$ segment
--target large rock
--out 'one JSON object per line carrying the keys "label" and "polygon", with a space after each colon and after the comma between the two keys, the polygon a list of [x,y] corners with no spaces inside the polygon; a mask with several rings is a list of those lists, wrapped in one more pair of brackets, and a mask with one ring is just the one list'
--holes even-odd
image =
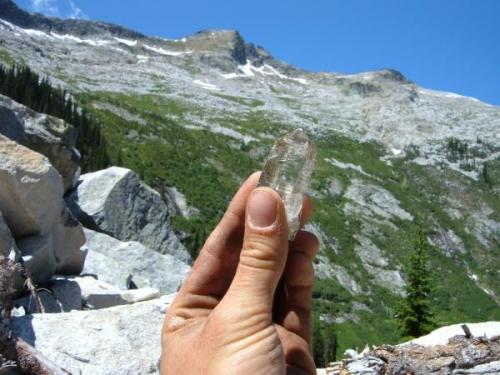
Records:
{"label": "large rock", "polygon": [[72,217],[63,200],[63,185],[61,177],[46,157],[14,142],[0,134],[0,210],[13,237],[17,240],[19,249],[34,280],[38,283],[43,283],[49,280],[55,271],[62,274],[78,274],[83,268],[86,251],[81,249],[85,242],[82,226]]}
{"label": "large rock", "polygon": [[[19,261],[21,257],[21,254],[13,237],[10,230],[7,225],[7,224],[0,210],[0,255],[13,261]],[[16,294],[21,293],[24,289],[24,285],[25,279],[21,272],[14,273],[13,288]]]}
{"label": "large rock", "polygon": [[10,230],[7,225],[0,210],[0,255],[9,258],[9,257],[14,259],[18,257],[16,255],[18,251],[14,238],[13,238]]}
{"label": "large rock", "polygon": [[12,233],[15,238],[49,233],[59,216],[62,205],[63,186],[60,175],[44,156],[28,149],[0,135],[0,208]]}
{"label": "large rock", "polygon": [[29,316],[14,318],[12,324],[14,333],[33,345],[47,357],[73,374],[92,375],[127,374],[154,374],[159,373],[160,345],[160,336],[164,315],[174,296],[170,295],[150,301],[98,310],[82,311],[74,311],[69,313],[53,314],[37,314]]}
{"label": "large rock", "polygon": [[73,127],[62,120],[48,115],[36,112],[23,105],[18,103],[7,97],[0,95],[0,133],[13,140],[47,157],[63,178],[64,187],[65,191],[74,185],[79,176],[80,170],[79,165],[80,159],[80,155],[74,146],[76,141],[77,133]]}
{"label": "large rock", "polygon": [[82,271],[87,253],[87,249],[84,245],[86,241],[82,226],[73,216],[64,204],[61,210],[60,217],[53,229],[53,239],[54,257],[56,264],[56,273],[64,275],[78,275]]}
{"label": "large rock", "polygon": [[85,227],[109,234],[123,241],[136,241],[163,254],[171,254],[184,261],[191,262],[191,257],[170,227],[171,211],[161,198],[160,194],[140,181],[139,177],[135,173],[128,169],[117,167],[112,167],[105,170],[82,175],[76,190],[66,199],[72,212]]}
{"label": "large rock", "polygon": [[124,289],[128,287],[127,282],[130,278],[139,288],[152,287],[156,288],[163,293],[171,293],[177,290],[189,272],[191,268],[185,263],[168,254],[161,254],[144,246],[137,242],[123,242],[104,234],[85,229],[85,234],[87,241],[88,253],[83,272],[85,274],[95,274],[101,280]]}
{"label": "large rock", "polygon": [[56,262],[54,258],[53,247],[53,243],[52,234],[41,236],[31,236],[18,241],[18,245],[21,252],[26,270],[31,277],[34,283],[38,285],[47,283],[53,275],[56,269]]}

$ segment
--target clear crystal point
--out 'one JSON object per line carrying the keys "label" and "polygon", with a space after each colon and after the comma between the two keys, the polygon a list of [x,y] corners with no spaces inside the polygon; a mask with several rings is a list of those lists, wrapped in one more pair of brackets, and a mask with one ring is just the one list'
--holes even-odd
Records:
{"label": "clear crystal point", "polygon": [[284,203],[287,218],[289,233],[289,240],[293,240],[300,227],[300,217],[302,206],[303,194],[308,188],[315,163],[315,155],[316,155],[314,143],[310,140],[302,129],[296,129],[276,141],[269,154],[266,160],[262,174],[259,181],[258,186],[267,186],[273,188],[281,197]]}

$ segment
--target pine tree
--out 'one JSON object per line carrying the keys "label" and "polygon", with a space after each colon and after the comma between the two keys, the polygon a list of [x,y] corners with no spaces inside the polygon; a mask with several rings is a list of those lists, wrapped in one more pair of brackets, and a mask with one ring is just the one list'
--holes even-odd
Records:
{"label": "pine tree", "polygon": [[414,250],[410,258],[410,262],[406,269],[407,281],[405,288],[405,294],[400,303],[396,316],[399,325],[404,335],[416,337],[426,334],[430,330],[432,322],[432,314],[430,306],[430,299],[431,285],[430,272],[428,264],[427,245],[423,230],[419,228],[414,244]]}
{"label": "pine tree", "polygon": [[323,367],[325,364],[324,351],[325,353],[324,347],[324,343],[321,330],[321,322],[315,313],[312,318],[312,349],[313,353],[314,361],[317,367]]}
{"label": "pine tree", "polygon": [[75,104],[69,94],[61,88],[52,87],[47,77],[41,77],[26,66],[15,66],[8,68],[0,65],[0,94],[6,95],[14,100],[23,104],[37,112],[45,113],[62,119],[75,127],[78,131],[76,146],[82,155],[81,166],[83,173],[105,168],[110,164],[105,140],[102,136],[101,125],[96,119]]}
{"label": "pine tree", "polygon": [[336,360],[336,354],[338,345],[335,324],[331,323],[332,324],[326,324],[323,329],[322,334],[324,349],[324,354],[325,366],[332,362]]}

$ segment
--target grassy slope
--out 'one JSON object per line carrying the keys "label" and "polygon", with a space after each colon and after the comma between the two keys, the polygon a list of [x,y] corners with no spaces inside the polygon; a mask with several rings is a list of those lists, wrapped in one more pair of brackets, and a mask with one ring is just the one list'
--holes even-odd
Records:
{"label": "grassy slope", "polygon": [[[463,265],[464,260],[470,264],[472,272],[484,276],[493,286],[499,264],[498,258],[488,254],[474,237],[464,231],[464,220],[452,221],[444,211],[443,198],[450,194],[442,180],[456,181],[465,187],[465,199],[486,201],[495,211],[500,212],[500,202],[487,185],[469,180],[457,173],[419,166],[403,160],[394,161],[392,167],[379,159],[384,153],[379,145],[372,143],[358,143],[338,134],[333,134],[318,141],[318,164],[312,187],[318,192],[314,221],[320,224],[324,232],[338,240],[341,250],[338,255],[328,252],[331,261],[357,273],[362,288],[372,292],[352,298],[335,280],[320,280],[315,287],[315,310],[322,313],[350,313],[352,306],[351,301],[356,300],[368,306],[374,313],[356,312],[360,319],[359,325],[350,321],[337,325],[339,336],[339,353],[350,347],[361,347],[365,344],[392,343],[402,340],[391,317],[397,300],[394,295],[372,284],[370,275],[365,272],[354,252],[353,234],[359,232],[360,220],[346,215],[342,209],[346,198],[332,198],[326,191],[328,180],[334,175],[346,188],[353,177],[360,178],[389,190],[401,203],[402,208],[413,214],[427,231],[436,219],[443,227],[453,229],[463,240],[472,255],[459,255],[454,258],[445,257],[438,249],[433,248],[430,254],[436,288],[433,293],[435,304],[436,321],[438,325],[466,321],[480,321],[500,318],[498,306],[467,277]],[[202,110],[152,95],[139,96],[105,93],[95,93],[79,97],[90,108],[93,102],[106,102],[144,119],[146,124],[125,120],[109,110],[92,110],[105,124],[105,135],[111,148],[110,155],[117,163],[137,171],[147,183],[161,190],[162,186],[174,185],[185,194],[189,203],[200,210],[200,215],[192,220],[177,218],[174,222],[178,229],[193,234],[187,245],[194,254],[220,217],[228,201],[243,179],[262,165],[262,156],[254,156],[257,149],[270,147],[270,140],[246,145],[231,138],[203,130],[187,130],[181,126],[185,114]],[[250,135],[263,132],[276,135],[284,131],[284,125],[272,120],[258,108],[261,104],[231,97],[225,99],[246,104],[254,110],[245,117],[213,119],[221,124]],[[373,240],[393,262],[406,263],[412,246],[411,235],[417,228],[415,222],[399,221],[397,230],[382,227],[383,235]],[[326,162],[324,158],[334,158],[343,162],[359,165],[372,177],[366,177],[353,170],[340,169]]]}

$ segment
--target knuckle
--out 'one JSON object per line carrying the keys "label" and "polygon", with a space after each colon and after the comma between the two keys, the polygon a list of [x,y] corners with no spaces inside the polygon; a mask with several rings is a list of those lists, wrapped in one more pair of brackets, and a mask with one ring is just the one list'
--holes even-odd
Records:
{"label": "knuckle", "polygon": [[248,236],[243,246],[240,258],[241,263],[254,268],[274,269],[275,265],[280,259],[284,252],[284,249],[277,249],[275,245],[265,237],[259,236]]}

